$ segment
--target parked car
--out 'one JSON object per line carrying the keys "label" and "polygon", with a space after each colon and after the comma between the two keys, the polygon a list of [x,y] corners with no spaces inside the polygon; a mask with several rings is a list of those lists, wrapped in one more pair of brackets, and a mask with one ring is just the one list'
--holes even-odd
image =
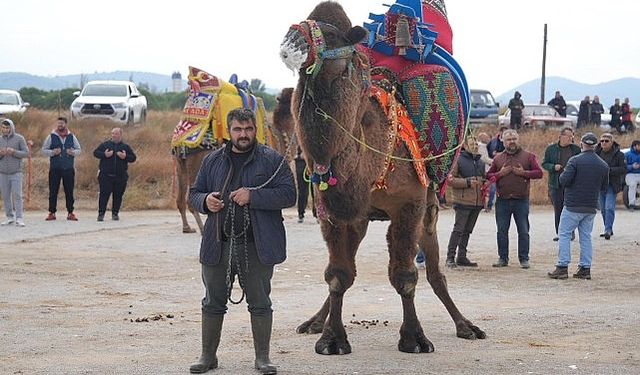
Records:
{"label": "parked car", "polygon": [[0,90],[0,115],[4,115],[14,113],[24,113],[30,105],[28,102],[23,101],[19,92],[12,90]]}
{"label": "parked car", "polygon": [[469,122],[472,124],[486,124],[497,125],[498,121],[498,114],[499,104],[495,102],[494,98],[488,90],[472,89],[470,91],[470,101]]}
{"label": "parked car", "polygon": [[92,81],[87,83],[81,92],[78,91],[73,94],[78,97],[72,102],[71,109],[72,118],[78,119],[93,118],[105,118],[113,121],[130,125],[136,123],[144,123],[146,119],[147,109],[147,101],[145,97],[141,95],[136,86],[133,82],[125,81]]}
{"label": "parked car", "polygon": [[[522,124],[523,128],[536,128],[534,129],[552,127],[564,127],[566,126],[575,127],[576,121],[568,117],[561,117],[554,108],[544,104],[525,104],[522,116]],[[499,116],[499,125],[510,126],[511,109],[507,109],[503,116]]]}
{"label": "parked car", "polygon": [[[625,183],[622,194],[623,202],[626,208],[629,208],[628,185]],[[637,189],[636,197],[636,201],[637,203],[640,199],[640,189]],[[630,148],[626,148],[620,150],[622,153],[626,155],[630,150]]]}
{"label": "parked car", "polygon": [[[580,101],[576,101],[570,100],[572,101],[566,101],[567,107],[567,117],[573,119],[577,125],[578,112],[579,112]],[[606,107],[603,103],[603,106],[605,113],[601,114],[601,127],[608,128],[610,127],[611,117],[609,113],[610,105]]]}

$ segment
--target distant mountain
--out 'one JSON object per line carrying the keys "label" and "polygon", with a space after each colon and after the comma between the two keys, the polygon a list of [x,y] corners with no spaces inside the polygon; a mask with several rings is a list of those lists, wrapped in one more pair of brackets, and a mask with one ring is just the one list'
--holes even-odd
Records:
{"label": "distant mountain", "polygon": [[[545,101],[547,102],[553,98],[556,90],[560,91],[565,100],[582,100],[585,96],[589,95],[592,100],[594,95],[599,95],[600,101],[607,110],[614,102],[614,98],[620,98],[622,103],[625,97],[629,97],[632,107],[636,107],[640,106],[640,78],[623,78],[598,84],[586,84],[559,77],[547,77],[545,85]],[[536,79],[520,85],[498,96],[496,99],[502,106],[506,106],[516,90],[520,92],[525,103],[538,103],[540,98],[540,79]]]}

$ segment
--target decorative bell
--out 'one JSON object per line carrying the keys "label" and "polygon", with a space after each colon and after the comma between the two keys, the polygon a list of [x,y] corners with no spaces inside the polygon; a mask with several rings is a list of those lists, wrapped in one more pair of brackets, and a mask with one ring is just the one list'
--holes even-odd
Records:
{"label": "decorative bell", "polygon": [[401,15],[398,20],[396,25],[395,46],[399,48],[398,55],[406,55],[406,48],[412,46],[411,40],[411,36],[409,28],[409,23],[406,17]]}

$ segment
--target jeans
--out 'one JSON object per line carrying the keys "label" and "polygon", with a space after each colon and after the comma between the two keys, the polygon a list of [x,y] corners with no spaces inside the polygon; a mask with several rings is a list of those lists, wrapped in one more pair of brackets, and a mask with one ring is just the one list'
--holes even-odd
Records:
{"label": "jeans", "polygon": [[62,180],[65,196],[67,213],[72,213],[74,210],[74,199],[73,195],[74,191],[75,169],[52,169],[49,170],[49,212],[56,213],[57,209],[57,202],[60,183]]}
{"label": "jeans", "polygon": [[22,179],[23,175],[21,171],[16,173],[8,174],[0,173],[0,194],[3,198],[3,203],[7,219],[14,219],[14,207],[15,209],[15,219],[23,219],[23,202]]}
{"label": "jeans", "polygon": [[416,262],[419,263],[424,263],[425,261],[425,255],[423,250],[421,249],[420,248],[416,257]]}
{"label": "jeans", "polygon": [[580,258],[578,266],[585,268],[591,268],[593,250],[591,236],[595,215],[594,213],[575,213],[570,211],[565,207],[562,212],[561,217],[559,231],[559,249],[557,267],[567,267],[571,260],[571,248],[570,250],[572,232],[577,228],[579,233],[580,253]]}
{"label": "jeans", "polygon": [[[263,265],[259,260],[254,242],[247,243],[247,251],[248,271],[245,270],[245,260],[244,243],[241,239],[237,245],[237,258],[234,253],[231,274],[232,285],[239,266],[244,289],[249,312],[253,315],[264,316],[272,313],[270,296],[271,288],[271,281],[274,266]],[[206,290],[206,294],[202,301],[202,309],[203,313],[218,315],[225,314],[227,310],[228,292],[226,280],[230,249],[230,242],[223,242],[221,260],[216,266],[202,265],[202,278]],[[236,300],[240,298],[241,292],[236,290],[233,295]]]}
{"label": "jeans", "polygon": [[617,194],[615,193],[612,186],[608,186],[606,193],[601,192],[600,194],[599,203],[604,224],[605,228],[605,233],[613,234],[613,226],[615,218],[616,198]]}
{"label": "jeans", "polygon": [[487,206],[489,209],[492,209],[494,204],[496,192],[496,185],[495,183],[491,183],[489,189],[489,195],[488,199]]}
{"label": "jeans", "polygon": [[529,253],[530,241],[529,230],[530,226],[528,217],[529,213],[529,199],[504,199],[497,197],[495,213],[497,232],[498,255],[502,260],[509,261],[509,231],[511,220],[511,216],[513,216],[518,232],[518,257],[520,262],[529,260]]}

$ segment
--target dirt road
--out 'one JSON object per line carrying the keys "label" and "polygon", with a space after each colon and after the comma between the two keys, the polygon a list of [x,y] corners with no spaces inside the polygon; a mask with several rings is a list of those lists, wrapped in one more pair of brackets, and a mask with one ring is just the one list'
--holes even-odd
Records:
{"label": "dirt road", "polygon": [[[327,294],[322,274],[328,257],[316,223],[296,224],[293,211],[286,211],[289,259],[275,269],[272,298],[275,312],[272,359],[284,374],[640,374],[640,233],[640,214],[619,210],[613,240],[609,242],[597,237],[603,226],[598,216],[594,233],[594,262],[591,281],[575,280],[557,281],[546,278],[546,272],[553,268],[557,248],[553,238],[553,213],[539,208],[531,214],[532,235],[531,270],[522,270],[514,264],[502,270],[489,266],[496,258],[494,215],[483,213],[471,241],[469,257],[481,264],[477,270],[445,269],[451,294],[464,315],[487,332],[487,340],[466,341],[456,338],[452,321],[431,290],[422,271],[416,302],[423,328],[437,350],[430,354],[406,354],[396,350],[402,316],[400,299],[387,281],[386,223],[373,222],[358,255],[358,277],[345,298],[344,319],[354,353],[344,356],[320,356],[313,351],[318,335],[297,335],[294,328],[317,310]],[[197,255],[200,235],[181,235],[178,213],[171,211],[123,212],[121,222],[95,223],[95,212],[79,212],[80,222],[44,222],[43,212],[26,214],[26,228],[0,227],[0,374],[188,374],[188,367],[200,354],[200,300],[203,294]],[[253,374],[253,352],[248,313],[245,304],[231,307],[226,317],[219,354],[220,367],[214,374]],[[441,251],[445,248],[454,215],[451,209],[442,213],[439,228]],[[516,259],[514,234],[512,238],[512,259]],[[578,255],[574,244],[572,271]]]}

